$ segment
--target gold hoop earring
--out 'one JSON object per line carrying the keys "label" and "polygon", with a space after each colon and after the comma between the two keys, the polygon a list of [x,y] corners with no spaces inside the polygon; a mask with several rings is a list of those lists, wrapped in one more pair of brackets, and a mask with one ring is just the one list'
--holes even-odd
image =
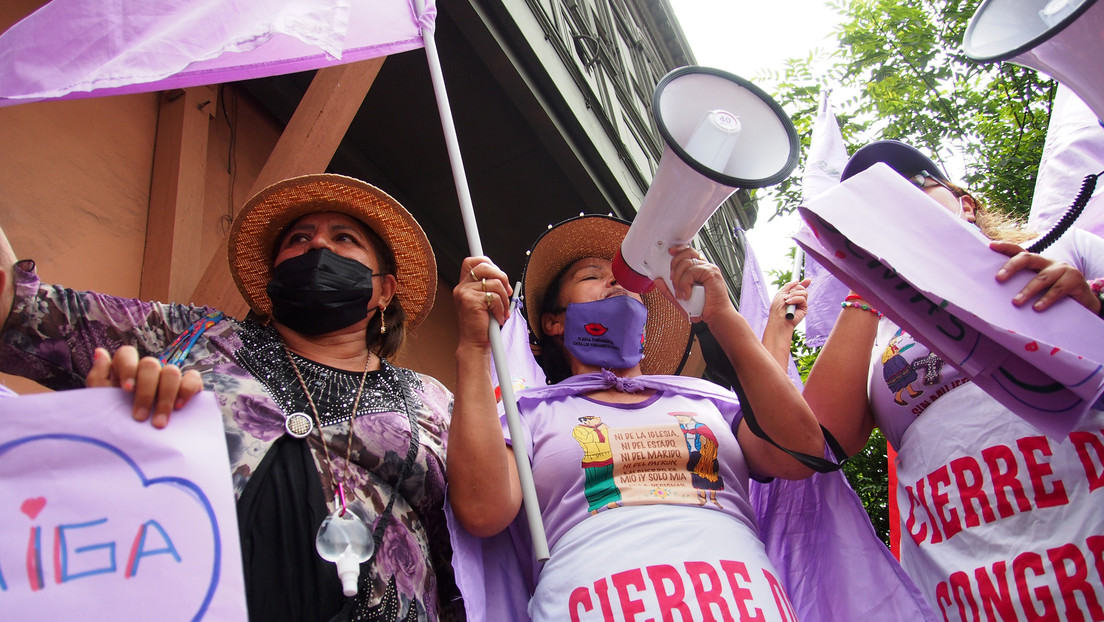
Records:
{"label": "gold hoop earring", "polygon": [[386,334],[385,314],[384,316],[385,307],[379,307],[380,321],[380,334]]}

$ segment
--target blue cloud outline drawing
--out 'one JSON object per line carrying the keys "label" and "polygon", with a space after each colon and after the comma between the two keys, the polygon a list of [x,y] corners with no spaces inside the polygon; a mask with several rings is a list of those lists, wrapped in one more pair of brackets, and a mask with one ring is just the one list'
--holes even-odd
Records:
{"label": "blue cloud outline drawing", "polygon": [[219,530],[219,524],[212,505],[201,488],[189,480],[178,477],[161,477],[148,479],[134,460],[122,450],[102,440],[85,436],[71,434],[51,433],[20,438],[0,445],[0,459],[9,451],[23,445],[41,441],[65,441],[90,444],[114,454],[135,472],[145,489],[154,485],[165,484],[182,489],[193,494],[206,512],[211,526],[214,546],[211,579],[204,597],[192,620],[197,621],[202,619],[209,607],[220,578],[222,545]]}

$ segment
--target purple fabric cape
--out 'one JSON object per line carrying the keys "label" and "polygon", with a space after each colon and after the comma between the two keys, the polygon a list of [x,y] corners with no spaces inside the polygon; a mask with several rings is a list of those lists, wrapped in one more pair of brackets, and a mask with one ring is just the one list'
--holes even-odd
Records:
{"label": "purple fabric cape", "polygon": [[[847,622],[864,619],[922,621],[939,619],[875,533],[859,500],[840,471],[796,481],[777,480],[768,484],[751,483],[751,495],[762,539],[773,564],[780,575],[802,622]],[[534,560],[522,512],[506,531],[490,538],[478,538],[466,533],[446,506],[454,552],[453,566],[470,621],[528,621],[527,604],[540,569]],[[620,380],[626,390],[646,388],[682,393],[725,404],[736,403],[736,395],[713,383],[696,378],[656,375]],[[613,386],[609,371],[575,376],[555,385],[524,390],[517,396],[520,407],[530,400],[544,400]]]}

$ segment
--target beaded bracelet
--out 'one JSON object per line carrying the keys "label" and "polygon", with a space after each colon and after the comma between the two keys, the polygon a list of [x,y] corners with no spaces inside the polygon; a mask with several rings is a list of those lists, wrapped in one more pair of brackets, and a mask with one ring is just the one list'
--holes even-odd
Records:
{"label": "beaded bracelet", "polygon": [[867,304],[862,304],[855,302],[848,302],[844,301],[846,302],[841,302],[841,308],[849,308],[847,307],[855,308],[870,312],[874,314],[879,318],[883,317],[883,314]]}

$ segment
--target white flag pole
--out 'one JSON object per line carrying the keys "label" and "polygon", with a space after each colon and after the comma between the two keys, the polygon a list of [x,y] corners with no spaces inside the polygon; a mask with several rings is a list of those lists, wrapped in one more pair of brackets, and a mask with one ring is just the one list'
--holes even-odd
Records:
{"label": "white flag pole", "polygon": [[[539,562],[550,558],[546,535],[540,513],[530,462],[524,448],[525,431],[521,424],[515,398],[500,326],[491,318],[489,329],[490,342],[509,430],[515,447],[514,454],[523,495],[523,505],[531,535],[534,552]],[[429,68],[461,209],[461,213],[471,256],[483,256],[483,252],[452,116],[439,59],[431,28],[423,27],[422,32]],[[414,0],[419,15],[424,14],[424,0]]]}
{"label": "white flag pole", "polygon": [[[795,247],[794,252],[794,256],[792,268],[792,279],[795,281],[801,281],[804,264],[804,251],[799,247]],[[796,309],[796,304],[788,304],[786,307],[786,312],[785,316],[787,320],[793,320]]]}

